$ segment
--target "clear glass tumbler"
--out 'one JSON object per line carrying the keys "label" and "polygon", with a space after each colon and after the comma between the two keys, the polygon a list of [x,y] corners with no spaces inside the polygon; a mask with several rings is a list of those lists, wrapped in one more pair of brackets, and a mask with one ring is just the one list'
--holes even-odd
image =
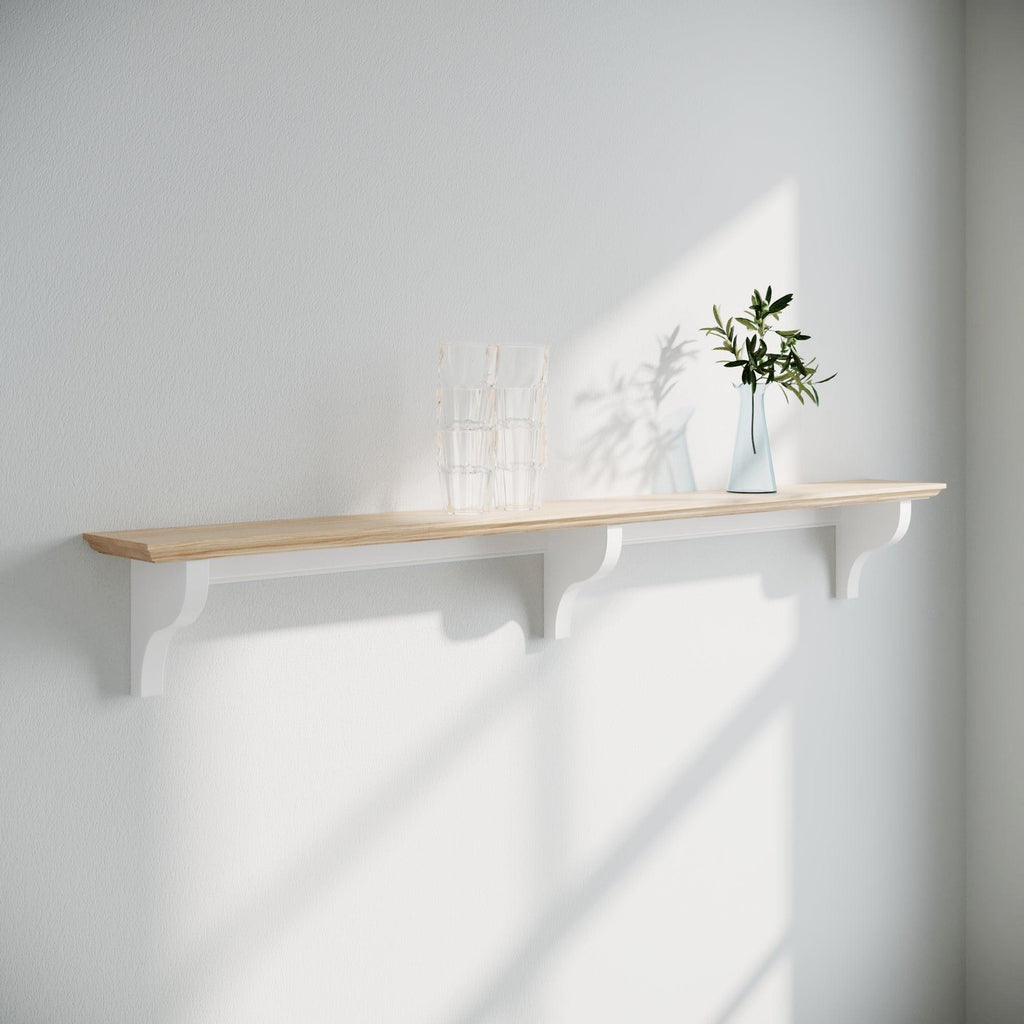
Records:
{"label": "clear glass tumbler", "polygon": [[439,384],[437,394],[437,432],[438,465],[445,507],[449,513],[480,513],[486,510],[490,500],[494,463],[494,383],[497,354],[497,346],[442,343],[439,352]]}
{"label": "clear glass tumbler", "polygon": [[439,383],[441,387],[478,387],[494,385],[498,351],[497,345],[481,345],[450,343],[445,342],[440,344],[439,357]]}
{"label": "clear glass tumbler", "polygon": [[494,389],[490,385],[477,387],[442,387],[438,389],[437,402],[438,426],[444,428],[471,428],[485,426],[492,426],[494,422]]}
{"label": "clear glass tumbler", "polygon": [[496,391],[497,421],[506,426],[540,426],[546,422],[546,404],[547,392],[546,385],[539,384],[527,387],[498,387]]}
{"label": "clear glass tumbler", "polygon": [[494,430],[488,426],[473,429],[457,428],[440,428],[438,434],[439,469],[442,482],[446,510],[452,513],[481,513],[488,507],[494,461]]}
{"label": "clear glass tumbler", "polygon": [[503,346],[498,347],[495,383],[496,460],[495,481],[495,506],[507,510],[525,510],[540,507],[543,469],[546,463],[546,408],[549,350],[547,346]]}
{"label": "clear glass tumbler", "polygon": [[498,346],[495,384],[499,387],[530,387],[547,384],[549,356],[549,346],[504,345]]}

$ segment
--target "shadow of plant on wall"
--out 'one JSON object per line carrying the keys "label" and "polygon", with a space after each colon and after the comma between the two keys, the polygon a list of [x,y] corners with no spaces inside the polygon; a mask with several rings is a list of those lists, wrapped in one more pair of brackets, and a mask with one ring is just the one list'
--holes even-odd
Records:
{"label": "shadow of plant on wall", "polygon": [[658,352],[655,360],[644,362],[627,374],[613,365],[606,385],[577,392],[574,406],[597,421],[584,437],[576,460],[588,483],[631,486],[640,491],[687,492],[695,489],[686,436],[686,429],[693,410],[687,407],[668,410],[663,405],[691,360],[696,359],[695,340],[679,338],[680,328],[679,324],[668,334],[658,339]]}

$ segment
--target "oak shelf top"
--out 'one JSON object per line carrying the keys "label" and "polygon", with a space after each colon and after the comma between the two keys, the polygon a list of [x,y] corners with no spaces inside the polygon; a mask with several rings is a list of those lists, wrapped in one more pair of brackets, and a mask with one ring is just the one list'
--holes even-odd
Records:
{"label": "oak shelf top", "polygon": [[440,511],[411,511],[83,534],[92,549],[105,554],[156,563],[338,547],[347,547],[632,523],[852,505],[931,498],[946,488],[944,483],[861,480],[794,485],[769,494],[736,494],[722,491],[554,501],[532,511],[487,513],[479,515],[450,515]]}

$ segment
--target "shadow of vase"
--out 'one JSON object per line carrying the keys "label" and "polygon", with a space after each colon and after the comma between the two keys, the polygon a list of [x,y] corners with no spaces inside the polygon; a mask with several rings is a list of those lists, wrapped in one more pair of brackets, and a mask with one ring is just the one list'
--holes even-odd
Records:
{"label": "shadow of vase", "polygon": [[641,362],[626,372],[613,365],[606,385],[580,391],[575,398],[576,410],[589,421],[574,459],[577,468],[590,485],[604,485],[639,493],[682,493],[696,490],[687,437],[687,428],[694,411],[692,406],[671,406],[666,400],[695,356],[693,340],[680,338],[678,324],[671,333],[658,339],[657,360]]}
{"label": "shadow of vase", "polygon": [[650,446],[649,474],[648,485],[652,494],[686,493],[696,490],[687,437],[687,428],[694,411],[691,406],[677,411],[653,436]]}

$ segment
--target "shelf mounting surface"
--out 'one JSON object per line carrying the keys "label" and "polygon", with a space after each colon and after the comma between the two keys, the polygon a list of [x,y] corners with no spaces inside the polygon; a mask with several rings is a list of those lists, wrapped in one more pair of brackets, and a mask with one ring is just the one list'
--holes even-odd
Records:
{"label": "shelf mounting surface", "polygon": [[909,527],[911,502],[936,496],[945,484],[864,480],[798,485],[768,495],[713,492],[552,502],[530,512],[456,516],[435,512],[404,512],[84,534],[85,541],[98,552],[131,560],[131,693],[144,696],[162,693],[167,652],[172,635],[201,615],[211,584],[539,553],[544,563],[544,636],[558,638],[569,636],[572,605],[581,588],[614,569],[624,544],[816,527],[836,528],[835,593],[838,598],[857,597],[861,572],[869,554],[901,540]]}

